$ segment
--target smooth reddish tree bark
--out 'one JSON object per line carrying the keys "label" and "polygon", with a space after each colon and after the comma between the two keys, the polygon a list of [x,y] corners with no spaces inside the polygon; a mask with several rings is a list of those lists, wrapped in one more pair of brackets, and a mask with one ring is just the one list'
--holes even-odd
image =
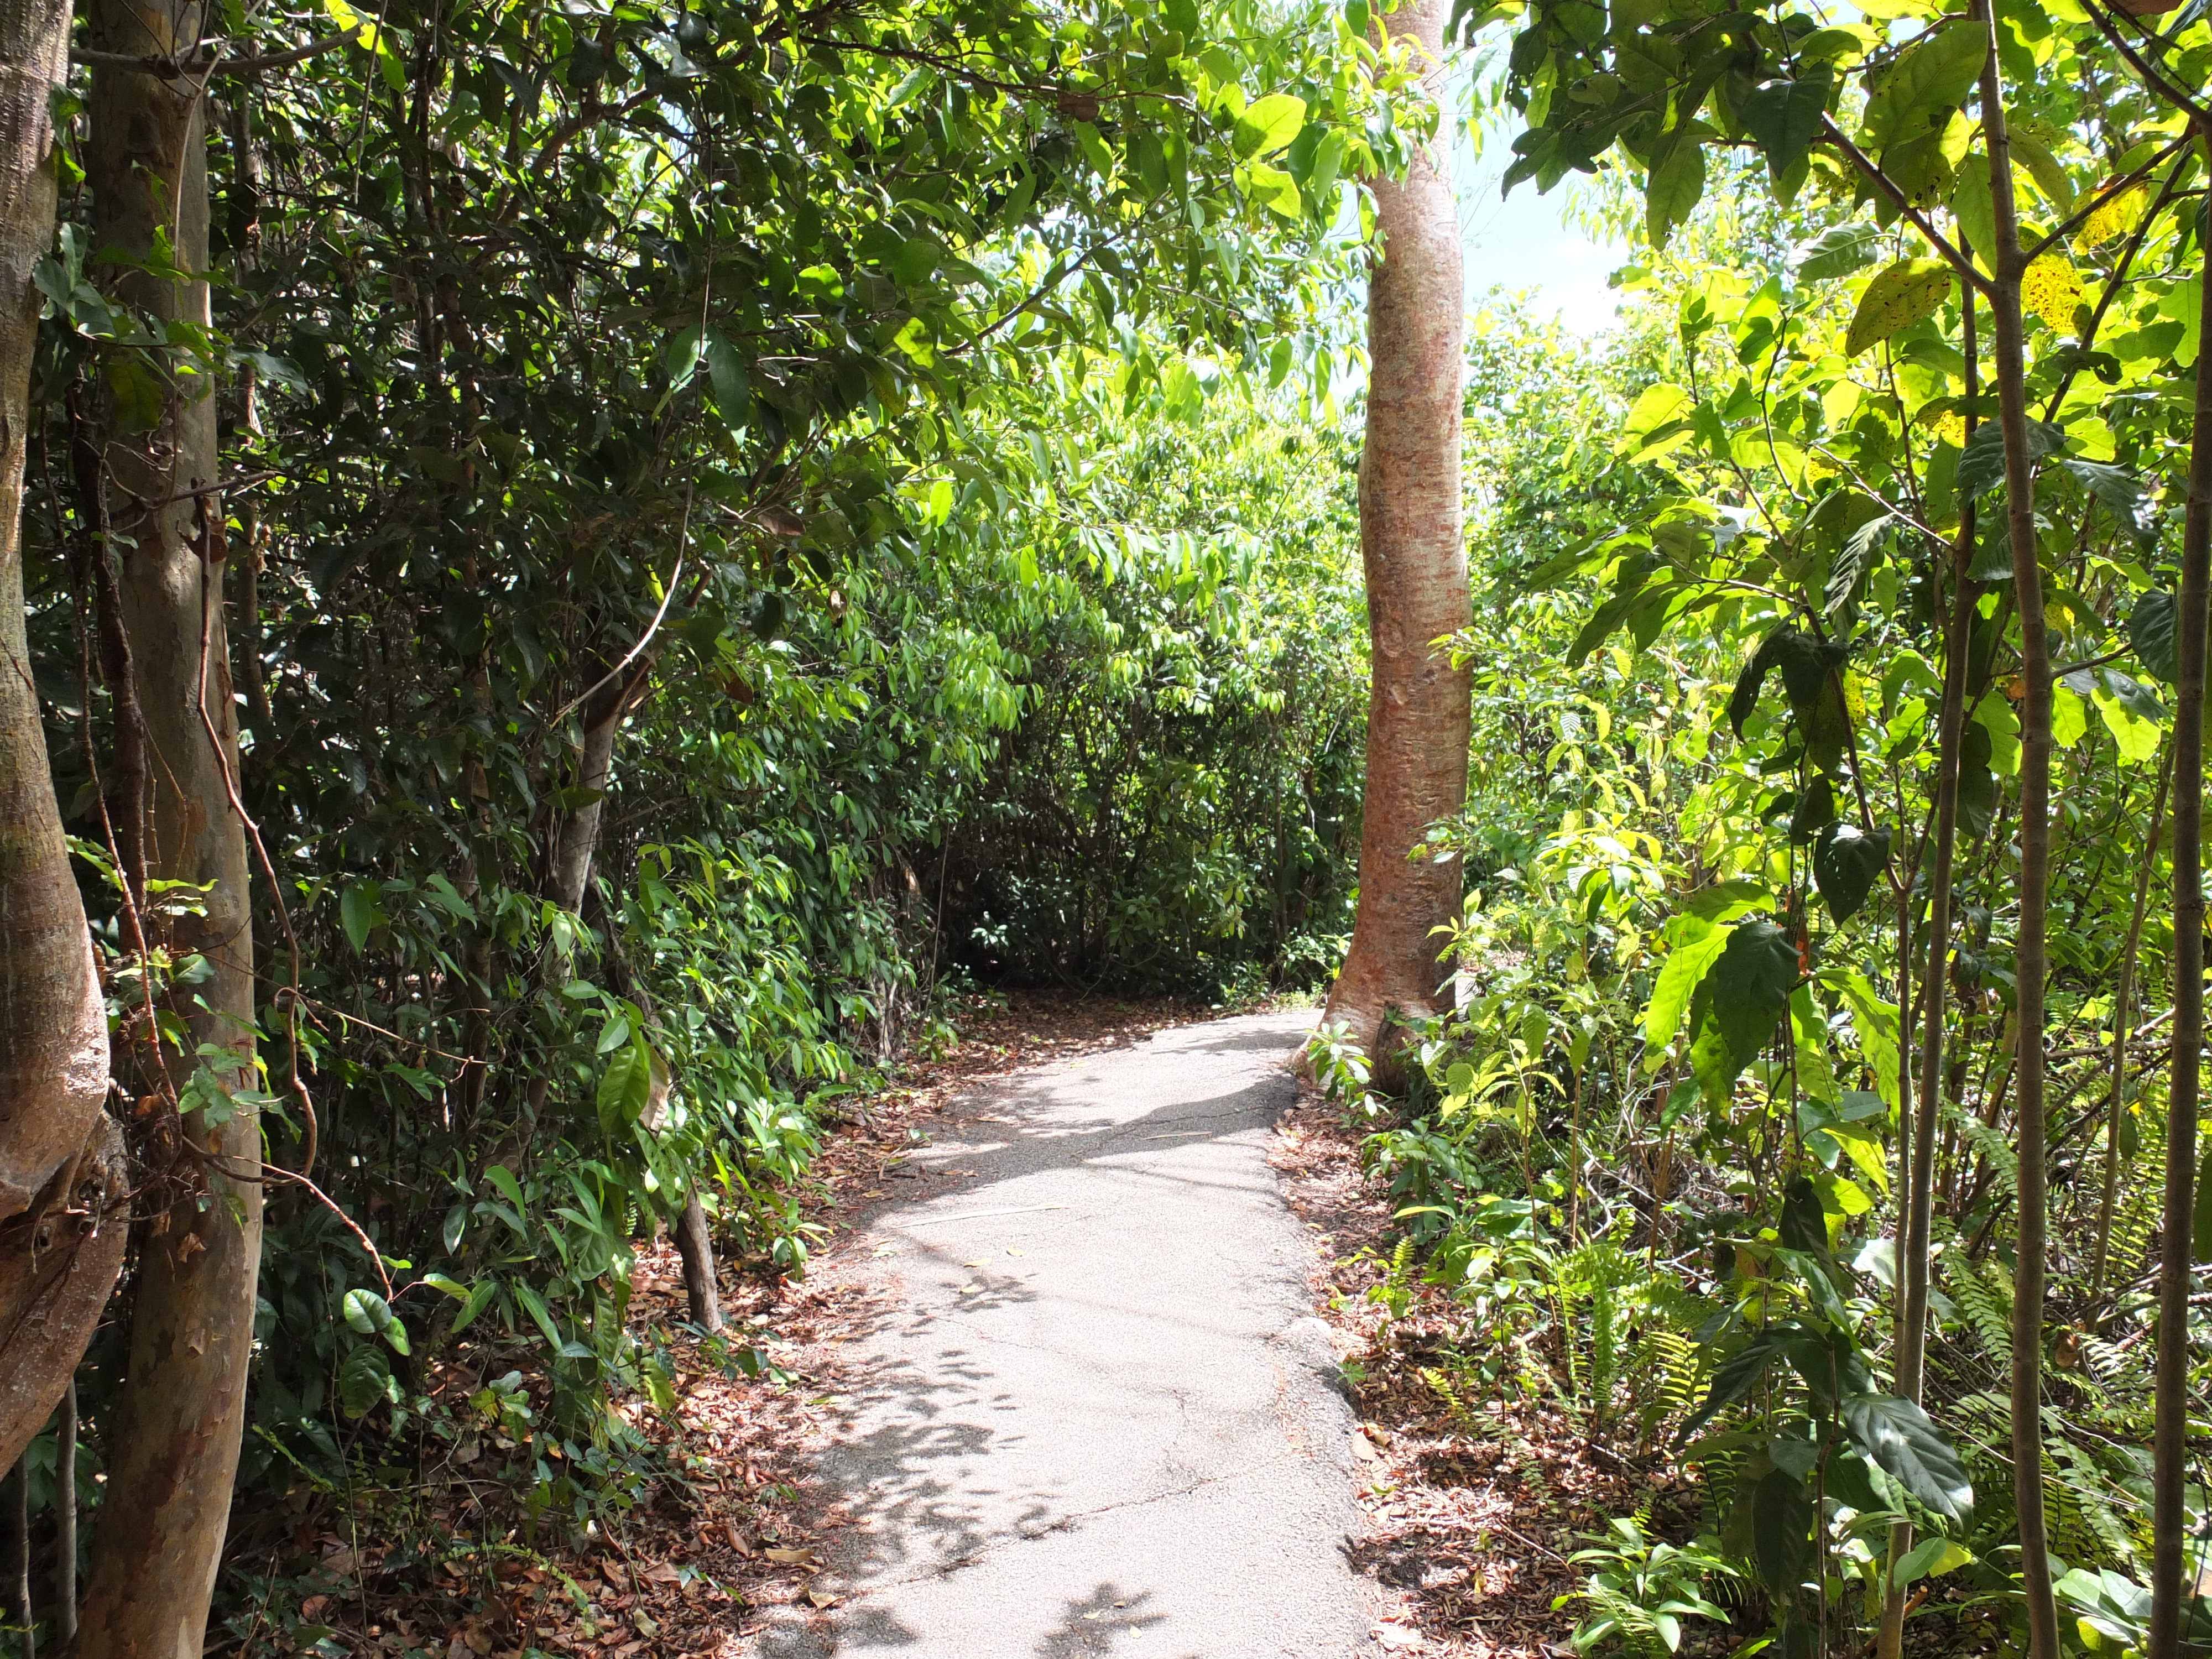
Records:
{"label": "smooth reddish tree bark", "polygon": [[[1416,855],[1430,827],[1465,805],[1470,732],[1470,677],[1435,642],[1468,626],[1471,611],[1463,533],[1461,465],[1463,324],[1462,253],[1447,144],[1443,136],[1414,156],[1405,179],[1370,179],[1382,251],[1370,274],[1370,383],[1359,488],[1362,547],[1370,636],[1371,678],[1358,908],[1352,947],[1328,1003],[1326,1021],[1343,1024],[1374,1054],[1393,1012],[1426,1013],[1445,1005],[1437,928],[1456,920],[1462,892],[1460,863]],[[1425,60],[1431,95],[1441,95],[1446,0],[1410,0],[1382,20],[1389,35]]]}

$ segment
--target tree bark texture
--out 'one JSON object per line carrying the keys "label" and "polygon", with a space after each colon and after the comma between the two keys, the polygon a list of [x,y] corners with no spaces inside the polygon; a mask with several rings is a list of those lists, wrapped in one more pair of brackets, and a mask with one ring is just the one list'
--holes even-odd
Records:
{"label": "tree bark texture", "polygon": [[2047,1245],[2047,1168],[2045,998],[2053,672],[2045,623],[2044,581],[2034,510],[2034,468],[2028,446],[2021,280],[2027,262],[2021,244],[1993,9],[1979,0],[1975,14],[1990,30],[1981,85],[1981,117],[1988,155],[1997,244],[1991,255],[1995,366],[2005,459],[2005,505],[2020,629],[2022,680],[2019,910],[2015,956],[2018,1044],[2015,1090],[2019,1208],[2009,1404],[2014,1494],[2028,1632],[2027,1659],[2060,1659],[2044,1489],[2041,1386]]}
{"label": "tree bark texture", "polygon": [[708,1332],[722,1330],[725,1322],[720,1307],[715,1262],[711,1233],[695,1177],[677,1229],[675,1241],[681,1261],[690,1315],[693,1322]]}
{"label": "tree bark texture", "polygon": [[52,244],[55,198],[50,94],[64,76],[70,8],[61,0],[16,0],[0,6],[0,1468],[11,1466],[59,1401],[120,1267],[125,1230],[100,1224],[111,1204],[127,1190],[102,1105],[108,1089],[108,1041],[99,975],[56,802],[26,636],[21,540],[22,475],[30,428],[29,385],[40,306],[33,270]]}
{"label": "tree bark texture", "polygon": [[[1371,179],[1382,255],[1370,273],[1370,389],[1359,483],[1362,549],[1370,641],[1371,677],[1357,917],[1348,957],[1329,997],[1325,1019],[1345,1024],[1373,1054],[1392,1011],[1425,1014],[1443,1006],[1437,928],[1458,920],[1462,875],[1459,863],[1410,857],[1431,824],[1456,814],[1465,805],[1470,732],[1471,676],[1432,642],[1469,625],[1471,609],[1463,534],[1461,465],[1463,321],[1461,244],[1446,143],[1442,138],[1414,157],[1405,179]],[[1431,94],[1443,92],[1442,35],[1448,0],[1409,0],[1385,19],[1389,32],[1425,58]]]}
{"label": "tree bark texture", "polygon": [[[77,1653],[85,1659],[198,1655],[225,1535],[244,1418],[261,1233],[260,1133],[250,1108],[216,1126],[198,1113],[185,1118],[163,1206],[140,1224],[125,1383],[107,1437],[110,1477],[98,1518]],[[112,380],[104,447],[111,527],[125,543],[118,585],[149,759],[146,864],[151,877],[210,884],[204,916],[167,918],[154,931],[173,948],[203,954],[212,973],[197,989],[207,1009],[188,1006],[193,1042],[226,1051],[215,1073],[230,1088],[253,1083],[255,1012],[246,829],[236,804],[238,727],[222,605],[227,540],[219,492],[213,374],[180,355],[155,367],[167,376],[154,418]],[[204,97],[191,82],[101,66],[92,76],[89,168],[97,246],[136,261],[167,242],[176,267],[199,271],[209,264]],[[173,53],[199,14],[178,0],[90,0],[91,46],[133,58]],[[115,267],[114,296],[153,323],[210,324],[208,287],[124,266]],[[193,1060],[172,1056],[179,1083]]]}
{"label": "tree bark texture", "polygon": [[[2189,484],[2176,614],[2177,686],[2172,867],[2175,1009],[2161,1218],[2153,1453],[2153,1607],[2147,1652],[2155,1659],[2179,1654],[2184,1617],[2197,1589],[2186,1570],[2189,1409],[2188,1323],[2193,1263],[2194,1187],[2204,1016],[2202,815],[2209,580],[2212,580],[2212,366],[2200,355],[2197,368]],[[2212,320],[2212,262],[2204,268],[2204,318]],[[2212,161],[2212,130],[2199,131]]]}

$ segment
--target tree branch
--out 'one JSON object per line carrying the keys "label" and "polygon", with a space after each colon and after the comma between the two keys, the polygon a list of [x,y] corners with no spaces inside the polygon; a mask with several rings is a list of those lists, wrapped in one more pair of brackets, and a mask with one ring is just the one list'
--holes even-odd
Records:
{"label": "tree branch", "polygon": [[289,51],[248,58],[220,59],[221,41],[204,42],[194,51],[192,61],[173,55],[138,55],[72,48],[69,61],[78,65],[139,71],[166,80],[181,79],[190,75],[240,75],[289,66],[356,40],[358,31],[349,31],[324,37]]}
{"label": "tree branch", "polygon": [[1824,134],[1869,180],[1887,195],[1903,216],[1954,265],[1962,279],[1986,297],[1993,294],[1992,283],[1974,267],[1972,261],[1939,233],[1923,214],[1913,206],[1897,185],[1839,129],[1832,118],[1824,113],[1821,118]]}

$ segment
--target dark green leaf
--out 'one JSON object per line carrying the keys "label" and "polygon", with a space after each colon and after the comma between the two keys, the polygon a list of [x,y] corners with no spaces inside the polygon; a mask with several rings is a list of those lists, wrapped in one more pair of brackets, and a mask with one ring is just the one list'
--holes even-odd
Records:
{"label": "dark green leaf", "polygon": [[2178,682],[2177,600],[2172,591],[2157,587],[2145,592],[2138,599],[2126,625],[2130,642],[2145,669],[2156,678],[2171,684]]}
{"label": "dark green leaf", "polygon": [[1792,1593],[1808,1574],[1813,1559],[1811,1532],[1814,1516],[1812,1497],[1804,1486],[1784,1468],[1776,1468],[1768,1473],[1755,1489],[1752,1498],[1753,1559],[1763,1583],[1778,1595]]}
{"label": "dark green leaf", "polygon": [[1746,1396],[1765,1376],[1769,1366],[1780,1356],[1788,1340],[1795,1332],[1794,1327],[1777,1326],[1754,1334],[1745,1346],[1714,1370],[1705,1402],[1683,1425],[1677,1439],[1686,1442],[1718,1412]]}
{"label": "dark green leaf", "polygon": [[2158,526],[2157,514],[2141,480],[2120,467],[2066,456],[2058,464],[2093,497],[2104,505],[2140,546],[2147,547],[2156,541]]}
{"label": "dark green leaf", "polygon": [[1863,907],[1868,894],[1887,862],[1892,833],[1884,828],[1869,833],[1845,821],[1831,823],[1820,835],[1814,849],[1814,874],[1820,892],[1835,921],[1845,922]]}
{"label": "dark green leaf", "polygon": [[1818,135],[1833,82],[1823,70],[1796,80],[1772,80],[1756,88],[1739,106],[1739,122],[1765,154],[1771,178],[1778,188],[1808,154]]}
{"label": "dark green leaf", "polygon": [[339,1366],[337,1390],[341,1408],[349,1419],[359,1419],[388,1395],[392,1382],[390,1367],[382,1350],[371,1343],[354,1347]]}
{"label": "dark green leaf", "polygon": [[1932,1510],[1954,1519],[1963,1519],[1973,1508],[1972,1483],[1956,1452],[1917,1404],[1893,1395],[1863,1394],[1846,1398],[1841,1408],[1845,1425],[1857,1446],[1917,1500]]}
{"label": "dark green leaf", "polygon": [[1714,1018],[1734,1054],[1746,1065],[1772,1038],[1798,978],[1799,959],[1796,944],[1770,920],[1753,920],[1739,924],[1705,981],[1711,992]]}
{"label": "dark green leaf", "polygon": [[1790,838],[1793,844],[1802,845],[1837,821],[1834,786],[1826,774],[1816,774],[1796,803],[1790,824]]}
{"label": "dark green leaf", "polygon": [[1825,1254],[1829,1246],[1826,1214],[1814,1184],[1808,1176],[1796,1176],[1787,1190],[1778,1227],[1778,1236],[1782,1244],[1789,1249],[1814,1254]]}
{"label": "dark green leaf", "polygon": [[[1966,441],[1954,475],[1954,488],[1962,497],[1978,497],[2003,483],[2007,473],[2002,426],[1992,421],[1978,428]],[[2068,439],[2063,428],[2048,422],[2032,420],[2027,423],[2027,454],[2032,464],[2062,452]]]}

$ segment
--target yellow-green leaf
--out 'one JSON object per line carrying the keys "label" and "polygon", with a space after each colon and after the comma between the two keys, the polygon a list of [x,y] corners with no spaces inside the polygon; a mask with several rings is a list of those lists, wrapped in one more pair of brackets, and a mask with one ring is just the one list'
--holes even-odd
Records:
{"label": "yellow-green leaf", "polygon": [[1233,138],[1235,152],[1242,159],[1267,156],[1288,146],[1304,126],[1308,106],[1303,99],[1289,94],[1273,94],[1260,98],[1249,106],[1237,121]]}
{"label": "yellow-green leaf", "polygon": [[2039,257],[2029,264],[2021,279],[2021,303],[2024,310],[2038,317],[2056,331],[2070,331],[2075,313],[2085,303],[2082,286],[2070,263],[2062,255],[2053,252]]}
{"label": "yellow-green leaf", "polygon": [[1908,259],[1893,264],[1872,279],[1862,296],[1848,331],[1845,350],[1848,356],[1856,356],[1901,331],[1936,313],[1951,291],[1954,279],[1950,267],[1941,260]]}

